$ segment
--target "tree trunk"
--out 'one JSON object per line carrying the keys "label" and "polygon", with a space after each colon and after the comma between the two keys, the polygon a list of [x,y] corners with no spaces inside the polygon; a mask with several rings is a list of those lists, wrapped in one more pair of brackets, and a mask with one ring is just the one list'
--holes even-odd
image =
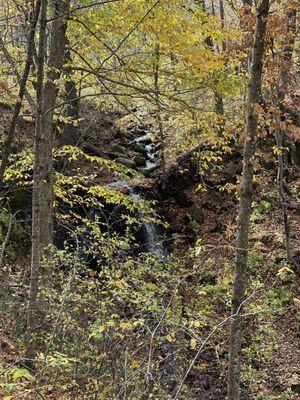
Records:
{"label": "tree trunk", "polygon": [[4,173],[7,166],[12,145],[15,134],[17,122],[22,105],[24,95],[26,91],[26,86],[30,70],[31,65],[33,61],[34,47],[34,41],[35,33],[40,11],[41,0],[37,0],[36,5],[32,19],[28,39],[27,52],[27,56],[25,66],[21,80],[17,100],[15,104],[14,110],[8,133],[3,147],[2,158],[0,169],[0,191],[3,184]]}
{"label": "tree trunk", "polygon": [[166,184],[166,172],[165,149],[165,142],[163,122],[162,118],[160,102],[159,93],[159,72],[160,52],[159,45],[155,45],[155,61],[154,84],[155,95],[156,107],[156,116],[158,127],[159,132],[160,150],[160,160],[162,187],[164,191]]}
{"label": "tree trunk", "polygon": [[276,144],[279,150],[278,158],[277,163],[277,170],[278,194],[282,209],[284,224],[285,241],[286,249],[286,259],[288,264],[290,265],[292,264],[291,245],[290,230],[290,226],[288,208],[284,187],[284,169],[285,171],[284,162],[284,137],[282,132],[279,130],[275,133]]}
{"label": "tree trunk", "polygon": [[269,11],[269,0],[262,0],[257,10],[255,34],[252,57],[250,80],[248,90],[247,117],[245,133],[245,140],[243,160],[243,171],[241,181],[240,198],[237,225],[236,256],[233,288],[232,307],[232,314],[233,316],[230,327],[229,363],[228,370],[228,400],[240,400],[240,356],[242,329],[242,322],[238,315],[241,311],[244,299],[244,294],[247,282],[247,263],[248,253],[249,231],[253,190],[253,173],[255,142],[257,136],[258,116],[254,106],[260,102],[264,48],[267,19]]}
{"label": "tree trunk", "polygon": [[41,252],[41,242],[40,238],[41,222],[41,217],[42,179],[42,169],[41,146],[43,131],[43,126],[42,122],[44,110],[43,85],[46,42],[47,10],[47,0],[42,0],[41,5],[39,36],[38,64],[37,79],[37,106],[35,132],[34,165],[34,180],[33,189],[32,212],[32,242],[31,265],[30,288],[27,309],[27,331],[25,357],[27,366],[33,367],[36,349],[36,328],[38,324],[38,298],[40,274]]}
{"label": "tree trunk", "polygon": [[41,146],[41,157],[43,160],[42,174],[43,186],[41,217],[43,224],[41,231],[41,242],[43,248],[53,243],[53,165],[52,154],[54,138],[53,131],[53,118],[58,90],[56,81],[60,78],[61,73],[61,69],[65,61],[66,36],[67,20],[70,7],[70,0],[52,0],[50,4],[52,11],[52,22],[50,28],[50,41],[49,45],[48,70],[44,87],[44,111],[42,121],[43,140]]}
{"label": "tree trunk", "polygon": [[[51,27],[51,33],[48,64],[49,69],[44,85],[44,72],[46,45],[47,7],[47,0],[42,0],[41,7],[38,60],[37,83],[37,109],[35,135],[35,150],[33,196],[32,217],[32,245],[30,287],[27,314],[27,332],[26,355],[27,365],[33,366],[36,349],[36,338],[38,322],[38,298],[41,275],[41,259],[43,254],[47,255],[45,248],[53,242],[53,163],[52,159],[53,137],[53,116],[57,93],[57,87],[55,82],[60,76],[60,69],[63,65],[67,27],[66,16],[69,10],[70,1],[51,1],[52,15],[55,19]],[[55,18],[61,14],[61,18]]]}
{"label": "tree trunk", "polygon": [[[224,103],[222,93],[216,89],[214,90],[215,110],[216,114],[221,117],[222,120],[224,116]],[[223,0],[220,0],[219,4],[220,8],[220,18],[222,21],[222,27],[223,25],[225,13]],[[214,45],[213,41],[211,37],[206,37],[205,42],[212,52],[214,52]],[[201,8],[205,13],[206,11],[207,13],[206,8],[205,0],[200,0],[199,3]],[[220,136],[223,132],[223,121],[221,121],[219,132]],[[222,46],[222,51],[225,51],[226,47],[225,43],[223,41]],[[214,9],[213,11],[213,15],[215,15]]]}
{"label": "tree trunk", "polygon": [[[77,142],[77,130],[76,121],[78,120],[79,112],[79,100],[77,92],[76,85],[72,77],[72,73],[71,69],[66,71],[65,92],[66,112],[66,116],[68,120],[64,126],[63,132],[60,141],[60,145],[75,145]],[[66,50],[66,62],[71,61],[71,57],[70,50]]]}
{"label": "tree trunk", "polygon": [[[283,59],[280,65],[281,68],[279,85],[277,93],[277,97],[281,114],[281,120],[285,119],[284,113],[285,115],[284,99],[288,89],[289,73],[291,68],[293,51],[295,42],[296,22],[296,10],[290,10],[287,14],[287,31],[288,43],[284,46],[283,53]],[[288,208],[284,187],[284,179],[285,165],[284,161],[285,149],[285,132],[281,131],[280,122],[277,125],[278,128],[275,135],[276,144],[279,149],[278,160],[277,164],[278,168],[277,179],[278,185],[279,197],[282,208],[284,224],[286,251],[286,259],[288,264],[292,264],[291,242],[290,233],[290,226]]]}
{"label": "tree trunk", "polygon": [[[15,65],[15,61],[12,56],[8,50],[2,37],[0,35],[0,46],[4,56],[6,60],[10,65],[13,71],[14,72],[19,83],[20,84],[22,80],[22,77],[18,71],[17,67]],[[26,99],[30,107],[32,115],[36,115],[36,106],[34,98],[31,95],[28,91],[26,87],[24,91],[24,96]],[[31,67],[32,69],[34,66],[34,59],[35,51],[34,49],[33,61]]]}

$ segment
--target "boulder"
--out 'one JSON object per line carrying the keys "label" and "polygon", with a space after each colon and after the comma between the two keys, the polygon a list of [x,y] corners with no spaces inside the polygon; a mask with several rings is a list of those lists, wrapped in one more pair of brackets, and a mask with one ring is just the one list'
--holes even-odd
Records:
{"label": "boulder", "polygon": [[225,167],[223,171],[224,171],[225,178],[230,182],[234,182],[238,173],[239,171],[240,173],[240,164],[236,162],[232,161],[230,161]]}
{"label": "boulder", "polygon": [[116,158],[122,157],[120,158],[124,157],[124,155],[119,153],[109,152],[108,154],[110,159],[113,160],[118,159]]}
{"label": "boulder", "polygon": [[125,153],[125,149],[120,145],[115,143],[116,144],[112,144],[111,147],[111,152],[114,153],[124,154]]}
{"label": "boulder", "polygon": [[146,164],[146,158],[140,155],[135,155],[133,158],[133,160],[138,167],[143,166],[147,165]]}
{"label": "boulder", "polygon": [[84,142],[82,146],[82,150],[83,149],[85,153],[98,156],[107,159],[111,158],[110,157],[109,153],[104,152],[99,148],[91,143],[87,142]]}
{"label": "boulder", "polygon": [[136,143],[134,146],[134,151],[135,151],[144,155],[145,154],[147,153],[145,147],[146,146],[141,143]]}
{"label": "boulder", "polygon": [[125,166],[126,167],[130,168],[134,168],[136,167],[136,163],[132,160],[124,157],[119,157],[115,159],[116,162]]}
{"label": "boulder", "polygon": [[202,209],[200,205],[196,204],[194,204],[188,209],[187,214],[190,219],[190,220],[201,223],[204,222],[205,217]]}
{"label": "boulder", "polygon": [[145,169],[142,171],[144,176],[147,177],[152,177],[154,176],[156,171],[157,171],[159,167],[158,165],[153,165],[155,166]]}
{"label": "boulder", "polygon": [[150,137],[146,136],[142,138],[141,138],[138,143],[145,144],[143,145],[148,145],[152,143],[152,139]]}

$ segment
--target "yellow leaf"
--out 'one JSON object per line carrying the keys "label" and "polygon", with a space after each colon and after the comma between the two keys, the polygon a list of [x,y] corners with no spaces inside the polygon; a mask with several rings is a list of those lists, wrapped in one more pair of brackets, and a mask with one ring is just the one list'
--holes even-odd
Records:
{"label": "yellow leaf", "polygon": [[175,338],[176,334],[176,332],[170,332],[166,337],[166,338],[169,342],[173,342]]}
{"label": "yellow leaf", "polygon": [[201,370],[205,370],[207,367],[208,366],[204,363],[201,363],[199,367]]}
{"label": "yellow leaf", "polygon": [[120,281],[116,281],[114,282],[115,286],[121,289],[125,288],[126,287],[126,283],[122,281],[118,280]]}
{"label": "yellow leaf", "polygon": [[134,369],[138,367],[140,363],[139,362],[138,360],[132,360],[130,366],[133,370]]}
{"label": "yellow leaf", "polygon": [[195,349],[197,345],[197,342],[194,338],[190,340],[190,345],[191,349]]}
{"label": "yellow leaf", "polygon": [[120,324],[120,328],[123,330],[132,330],[133,326],[131,323],[127,322],[128,323],[124,322],[121,322]]}
{"label": "yellow leaf", "polygon": [[300,310],[300,300],[298,298],[294,298],[293,301],[296,308]]}

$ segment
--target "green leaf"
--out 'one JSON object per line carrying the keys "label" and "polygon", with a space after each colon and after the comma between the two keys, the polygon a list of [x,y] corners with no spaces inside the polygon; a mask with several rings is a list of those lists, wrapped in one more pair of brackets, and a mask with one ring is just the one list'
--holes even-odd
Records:
{"label": "green leaf", "polygon": [[30,371],[25,368],[18,367],[14,367],[11,372],[12,374],[12,379],[15,380],[19,379],[20,378],[24,378],[28,380],[33,380],[35,379],[33,375],[32,375]]}

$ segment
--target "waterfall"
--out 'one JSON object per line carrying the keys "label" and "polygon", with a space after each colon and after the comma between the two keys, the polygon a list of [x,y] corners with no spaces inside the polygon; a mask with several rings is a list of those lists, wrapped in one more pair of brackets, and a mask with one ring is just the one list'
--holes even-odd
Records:
{"label": "waterfall", "polygon": [[[143,233],[144,237],[144,242],[143,249],[157,257],[161,261],[164,257],[165,253],[163,243],[163,238],[160,231],[160,227],[156,224],[152,222],[147,221],[147,215],[141,213],[139,216],[142,226]],[[145,148],[147,155],[147,161],[145,167],[139,168],[142,172],[151,169],[157,165],[157,160],[155,152],[155,147],[152,141],[151,136],[149,131],[147,133],[139,137],[134,140],[135,143],[146,143]],[[142,199],[139,194],[134,193],[133,189],[124,178],[119,180],[111,183],[109,186],[115,189],[125,189],[128,191],[129,195],[136,199]]]}
{"label": "waterfall", "polygon": [[162,237],[159,231],[159,228],[153,223],[147,222],[143,222],[143,228],[145,236],[145,243],[147,251],[152,254],[156,256],[160,259],[163,259],[164,255],[164,250],[162,241]]}
{"label": "waterfall", "polygon": [[[163,259],[164,255],[163,239],[158,225],[152,222],[147,221],[147,215],[141,213],[139,216],[141,221],[144,235],[145,242],[144,247],[147,251],[160,259]],[[141,199],[141,195],[132,193],[131,195],[136,199]]]}
{"label": "waterfall", "polygon": [[[139,218],[141,222],[145,242],[143,248],[148,252],[156,256],[160,259],[164,259],[163,258],[165,254],[163,245],[162,236],[160,232],[160,227],[156,224],[152,222],[147,221],[147,215],[140,213]],[[134,193],[132,188],[125,179],[122,179],[111,183],[109,186],[115,189],[124,189],[124,188],[128,191],[130,196],[138,200],[142,200],[142,197],[138,194]]]}

